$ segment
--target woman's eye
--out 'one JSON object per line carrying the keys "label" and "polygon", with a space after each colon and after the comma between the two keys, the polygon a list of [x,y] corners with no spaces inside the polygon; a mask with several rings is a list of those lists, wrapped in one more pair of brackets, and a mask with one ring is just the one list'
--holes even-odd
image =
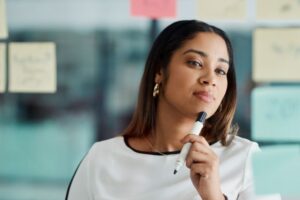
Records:
{"label": "woman's eye", "polygon": [[217,74],[222,75],[227,75],[227,72],[225,70],[221,69],[216,69]]}
{"label": "woman's eye", "polygon": [[188,63],[190,66],[197,67],[202,67],[202,63],[201,63],[197,61],[188,61]]}

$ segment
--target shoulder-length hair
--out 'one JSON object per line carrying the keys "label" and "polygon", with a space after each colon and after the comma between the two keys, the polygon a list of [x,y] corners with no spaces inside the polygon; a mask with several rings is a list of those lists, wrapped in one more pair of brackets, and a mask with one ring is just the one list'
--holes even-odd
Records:
{"label": "shoulder-length hair", "polygon": [[126,137],[143,137],[149,134],[151,134],[155,127],[156,123],[157,102],[159,98],[153,98],[153,90],[155,83],[155,76],[161,70],[167,75],[167,67],[174,52],[178,49],[188,40],[194,38],[197,33],[206,32],[214,33],[223,38],[226,44],[229,57],[229,70],[227,74],[228,84],[225,95],[218,109],[211,117],[207,119],[201,133],[208,141],[218,141],[220,140],[223,145],[227,145],[227,135],[232,131],[231,126],[236,107],[237,97],[236,81],[232,47],[229,39],[224,31],[216,27],[200,21],[194,20],[181,20],[183,21],[178,21],[166,27],[158,36],[154,42],[147,59],[139,90],[138,100],[132,119],[127,128],[123,131],[122,135]]}

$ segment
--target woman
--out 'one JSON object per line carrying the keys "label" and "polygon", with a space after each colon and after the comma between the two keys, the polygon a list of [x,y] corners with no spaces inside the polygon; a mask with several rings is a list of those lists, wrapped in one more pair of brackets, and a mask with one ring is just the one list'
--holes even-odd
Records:
{"label": "woman", "polygon": [[[69,187],[66,199],[72,200],[87,199],[128,199],[135,200],[174,199],[178,200],[197,199],[207,200],[238,199],[253,199],[253,186],[251,172],[250,156],[254,150],[258,148],[257,144],[234,135],[236,131],[231,126],[236,106],[236,83],[232,48],[229,40],[224,31],[200,21],[190,20],[174,22],[162,31],[155,41],[149,54],[141,82],[137,106],[132,120],[121,136],[94,144],[90,151],[80,165]],[[173,174],[175,163],[181,149],[185,143],[192,143],[191,147],[186,159],[186,165],[177,174]],[[207,119],[201,132],[201,136],[188,134],[198,114],[203,111],[207,113]]]}

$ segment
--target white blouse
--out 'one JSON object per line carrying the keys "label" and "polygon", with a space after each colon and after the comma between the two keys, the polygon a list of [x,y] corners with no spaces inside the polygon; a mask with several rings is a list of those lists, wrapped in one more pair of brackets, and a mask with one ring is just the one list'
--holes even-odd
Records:
{"label": "white blouse", "polygon": [[[175,176],[173,173],[175,162],[180,152],[169,152],[163,155],[157,153],[143,152],[132,149],[124,138],[120,136],[111,139],[95,143],[81,163],[73,177],[68,189],[66,199],[69,200],[118,200],[122,199],[135,200],[152,200],[156,199],[169,200],[202,200],[191,182],[189,169],[184,165]],[[229,200],[250,200],[254,199],[251,157],[252,153],[259,149],[257,143],[236,136],[229,146],[222,146],[220,142],[212,144],[211,147],[219,157],[220,163],[220,175],[222,192],[227,196]]]}

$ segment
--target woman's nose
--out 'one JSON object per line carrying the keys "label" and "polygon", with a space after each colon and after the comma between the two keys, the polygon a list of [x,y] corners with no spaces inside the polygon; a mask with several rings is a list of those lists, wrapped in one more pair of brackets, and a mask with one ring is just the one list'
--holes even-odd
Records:
{"label": "woman's nose", "polygon": [[206,70],[206,72],[200,75],[199,80],[200,83],[204,85],[210,85],[215,86],[216,84],[216,82],[214,74],[211,70]]}

